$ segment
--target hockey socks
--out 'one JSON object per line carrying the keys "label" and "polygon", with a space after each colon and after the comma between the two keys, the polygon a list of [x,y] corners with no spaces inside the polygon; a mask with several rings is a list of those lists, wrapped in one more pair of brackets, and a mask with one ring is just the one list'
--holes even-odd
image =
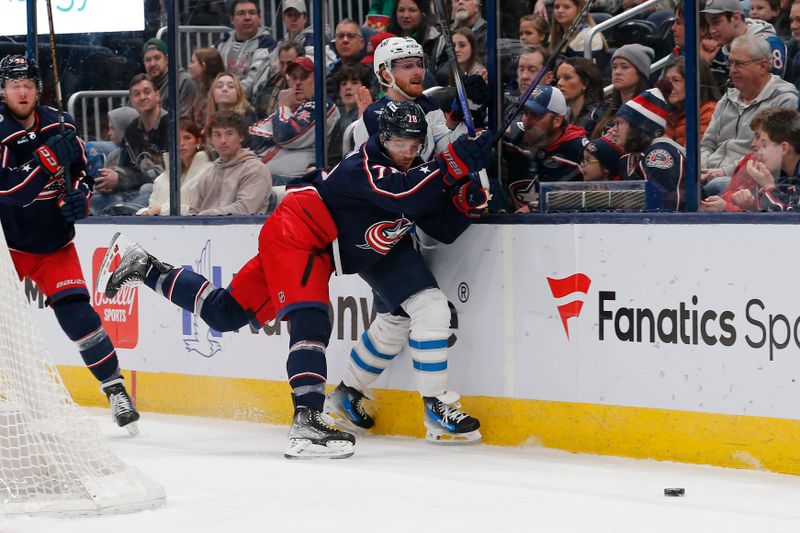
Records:
{"label": "hockey socks", "polygon": [[327,311],[315,308],[301,308],[290,312],[287,316],[291,323],[290,334],[290,349],[287,361],[287,372],[290,384],[293,390],[293,399],[296,407],[305,406],[317,411],[323,411],[325,396],[325,386],[327,379],[327,367],[325,353],[331,330],[331,326]]}
{"label": "hockey socks", "polygon": [[98,381],[105,382],[120,377],[119,362],[113,344],[103,328],[99,317],[87,300],[81,298],[77,299],[68,298],[52,303],[53,310],[62,329],[66,334],[76,345],[87,367]]}

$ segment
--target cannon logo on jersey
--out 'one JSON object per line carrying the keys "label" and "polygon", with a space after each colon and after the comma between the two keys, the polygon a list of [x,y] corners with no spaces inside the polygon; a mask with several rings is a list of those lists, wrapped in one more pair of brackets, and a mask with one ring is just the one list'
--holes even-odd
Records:
{"label": "cannon logo on jersey", "polygon": [[65,181],[63,178],[63,169],[58,172],[56,176],[53,176],[37,195],[36,200],[45,200],[55,198],[65,190],[66,186]]}
{"label": "cannon logo on jersey", "polygon": [[[134,349],[138,343],[139,324],[138,317],[138,288],[130,285],[124,286],[113,299],[109,299],[106,295],[97,291],[95,282],[95,288],[93,292],[93,306],[100,317],[105,329],[115,347],[119,348]],[[96,281],[107,247],[95,249],[92,259],[92,279]],[[120,258],[116,258],[116,264],[112,263],[111,267],[116,268]]]}
{"label": "cannon logo on jersey", "polygon": [[568,339],[570,338],[568,319],[575,317],[579,317],[584,303],[582,295],[587,295],[592,280],[586,275],[582,273],[577,273],[564,278],[547,278],[551,293],[556,300],[563,300],[566,302],[557,307],[562,324]]}
{"label": "cannon logo on jersey", "polygon": [[376,223],[369,227],[365,233],[365,243],[357,246],[362,249],[371,249],[380,254],[384,255],[390,252],[392,248],[396,245],[411,228],[414,224],[404,217],[394,221],[381,221]]}
{"label": "cannon logo on jersey", "polygon": [[[211,328],[201,319],[196,315],[183,309],[182,314],[182,324],[183,342],[187,353],[195,353],[206,358],[211,358],[222,350],[221,333]],[[184,270],[193,271],[205,277],[216,287],[222,286],[222,268],[211,264],[211,241],[207,240],[193,265],[182,265]]]}

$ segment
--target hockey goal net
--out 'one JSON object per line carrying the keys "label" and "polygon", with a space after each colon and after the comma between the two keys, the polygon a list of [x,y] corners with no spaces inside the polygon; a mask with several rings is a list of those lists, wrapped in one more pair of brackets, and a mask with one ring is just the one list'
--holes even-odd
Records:
{"label": "hockey goal net", "polygon": [[43,340],[34,324],[32,314],[24,296],[3,235],[0,230],[0,515],[35,514],[77,515],[122,512],[158,507],[166,501],[163,488],[124,463],[109,450],[98,428],[82,408],[73,402],[53,363]]}

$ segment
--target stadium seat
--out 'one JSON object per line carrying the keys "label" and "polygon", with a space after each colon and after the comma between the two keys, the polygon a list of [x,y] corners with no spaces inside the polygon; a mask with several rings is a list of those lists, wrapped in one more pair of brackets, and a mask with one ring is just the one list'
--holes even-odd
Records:
{"label": "stadium seat", "polygon": [[657,44],[658,38],[655,27],[650,21],[636,19],[632,19],[624,22],[613,28],[612,40],[617,47],[629,44],[639,43],[652,48]]}

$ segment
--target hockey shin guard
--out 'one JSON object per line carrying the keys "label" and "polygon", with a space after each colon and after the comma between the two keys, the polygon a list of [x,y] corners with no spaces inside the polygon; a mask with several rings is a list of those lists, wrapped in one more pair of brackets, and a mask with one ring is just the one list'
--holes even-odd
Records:
{"label": "hockey shin guard", "polygon": [[367,331],[365,331],[351,352],[346,372],[343,380],[344,384],[364,392],[380,375],[389,365],[407,342],[411,322],[409,318],[385,313],[379,313]]}
{"label": "hockey shin guard", "polygon": [[446,298],[440,289],[425,289],[408,298],[401,307],[409,314],[411,323],[409,340],[408,340],[413,366],[417,375],[419,392],[425,397],[436,396],[445,392],[447,388],[447,345],[449,334],[450,312]]}
{"label": "hockey shin guard", "polygon": [[302,308],[289,313],[288,317],[291,323],[290,340],[290,347],[287,363],[287,371],[289,383],[293,390],[292,394],[295,407],[304,406],[319,411],[323,410],[325,395],[325,386],[327,379],[327,369],[325,352],[331,331],[331,324],[327,312],[317,308]]}
{"label": "hockey shin guard", "polygon": [[100,382],[104,382],[120,377],[120,372],[118,360],[113,344],[103,328],[100,318],[87,300],[83,298],[77,299],[66,298],[52,304],[53,310],[62,329],[76,345],[87,367]]}

